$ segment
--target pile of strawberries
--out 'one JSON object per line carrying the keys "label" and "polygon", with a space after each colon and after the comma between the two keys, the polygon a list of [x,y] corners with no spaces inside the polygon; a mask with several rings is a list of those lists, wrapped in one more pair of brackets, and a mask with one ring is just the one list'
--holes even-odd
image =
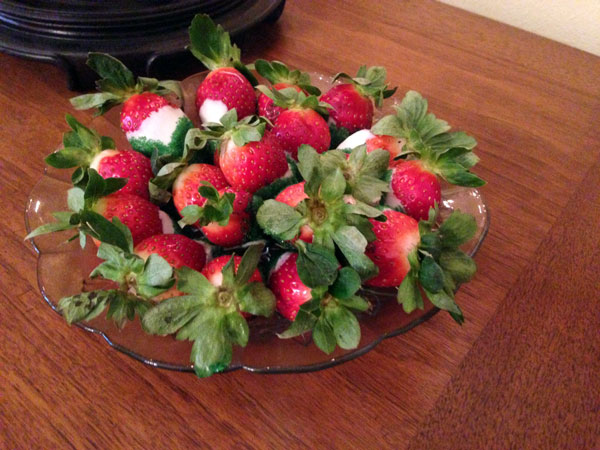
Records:
{"label": "pile of strawberries", "polygon": [[[398,289],[398,299],[407,313],[424,306],[423,296],[462,323],[462,313],[454,301],[454,291],[475,274],[475,264],[460,248],[477,231],[474,217],[456,211],[440,224],[437,207],[441,201],[440,179],[462,186],[480,186],[485,183],[469,170],[479,161],[472,151],[476,140],[461,132],[450,132],[448,124],[427,111],[427,103],[416,91],[408,92],[393,114],[373,123],[374,110],[397,90],[388,88],[384,67],[361,67],[355,77],[340,73],[333,78],[331,88],[323,94],[312,84],[309,75],[275,61],[258,60],[250,67],[241,63],[240,52],[223,29],[204,15],[197,15],[190,26],[191,52],[210,70],[195,92],[200,124],[196,127],[180,108],[181,90],[178,83],[134,76],[121,62],[106,54],[91,53],[87,64],[99,74],[98,92],[71,99],[75,109],[95,108],[101,114],[121,104],[121,126],[133,149],[115,149],[114,141],[93,131],[67,115],[70,131],[64,134],[63,148],[45,158],[49,166],[74,169],[68,197],[69,211],[54,213],[56,220],[35,230],[28,236],[73,229],[83,248],[89,236],[98,247],[98,257],[104,260],[90,275],[114,281],[114,289],[80,293],[60,300],[59,307],[68,322],[89,320],[103,313],[121,325],[139,315],[145,332],[192,340],[191,360],[198,376],[208,376],[230,365],[233,345],[245,346],[250,336],[248,322],[254,316],[279,314],[290,321],[289,328],[278,336],[285,339],[311,331],[314,343],[327,354],[336,348],[355,349],[360,343],[360,325],[355,314],[369,309],[369,302],[361,296],[361,286]],[[269,84],[259,85],[255,73]]]}

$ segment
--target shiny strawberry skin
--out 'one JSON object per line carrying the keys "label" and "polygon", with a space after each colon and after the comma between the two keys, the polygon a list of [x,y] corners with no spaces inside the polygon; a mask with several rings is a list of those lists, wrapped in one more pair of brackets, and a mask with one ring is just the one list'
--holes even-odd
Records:
{"label": "shiny strawberry skin", "polygon": [[128,227],[131,232],[134,246],[149,237],[162,233],[162,222],[159,214],[160,208],[147,200],[135,195],[129,194],[115,194],[110,196],[102,198],[94,205],[94,210],[110,221],[114,217],[119,218],[122,223]]}
{"label": "shiny strawberry skin", "polygon": [[165,98],[150,92],[144,92],[144,93],[132,95],[129,99],[124,102],[120,115],[121,127],[124,132],[131,132],[137,130],[145,119],[152,113],[169,104],[169,103]]}
{"label": "shiny strawberry skin", "polygon": [[[295,208],[300,202],[308,198],[308,196],[304,191],[304,186],[305,182],[295,184],[291,185],[282,190],[275,198],[275,200]],[[299,238],[304,241],[312,244],[314,232],[309,225],[303,225],[300,229],[300,233]]]}
{"label": "shiny strawberry skin", "polygon": [[377,149],[382,149],[388,151],[390,154],[390,165],[396,156],[397,157],[401,152],[402,148],[396,137],[385,135],[376,135],[375,137],[371,138],[366,141],[367,152],[371,152]]}
{"label": "shiny strawberry skin", "polygon": [[117,192],[120,194],[131,194],[139,196],[145,199],[149,199],[148,183],[153,176],[150,159],[138,152],[129,150],[104,150],[95,157],[91,167],[96,169],[103,178],[115,177],[128,179],[127,184]]}
{"label": "shiny strawberry skin", "polygon": [[403,206],[407,214],[417,220],[428,219],[429,209],[433,207],[436,202],[441,203],[441,189],[440,182],[434,174],[426,170],[421,162],[417,160],[406,161],[400,160],[392,164],[391,191],[389,195],[393,195]]}
{"label": "shiny strawberry skin", "polygon": [[185,236],[177,234],[159,234],[145,239],[136,246],[134,252],[143,259],[147,259],[152,254],[157,254],[162,257],[174,268],[179,268],[186,266],[200,272],[205,265],[206,255],[204,247],[200,244]]}
{"label": "shiny strawberry skin", "polygon": [[301,305],[311,299],[311,289],[302,283],[298,274],[297,267],[297,263],[298,253],[286,253],[280,258],[286,258],[284,262],[271,273],[269,280],[269,286],[276,298],[276,307],[280,314],[292,322],[295,318]]}
{"label": "shiny strawberry skin", "polygon": [[201,185],[201,181],[209,181],[217,190],[225,188],[229,185],[222,172],[218,167],[208,164],[192,164],[183,170],[174,182],[172,191],[174,204],[180,215],[185,206],[194,205],[202,206],[207,200],[199,194],[198,189]]}
{"label": "shiny strawberry skin", "polygon": [[232,141],[226,141],[221,149],[219,157],[219,165],[226,179],[234,188],[252,193],[281,177],[288,171],[287,161],[283,150],[276,139],[267,131],[261,141],[250,142],[240,147],[236,146]]}
{"label": "shiny strawberry skin", "polygon": [[250,216],[246,211],[249,203],[252,197],[248,192],[238,190],[231,188],[219,189],[220,196],[227,192],[236,194],[233,205],[233,212],[230,216],[228,225],[222,226],[215,222],[209,224],[201,228],[207,239],[214,244],[225,247],[231,247],[242,244],[250,227]]}
{"label": "shiny strawberry skin", "polygon": [[[271,122],[275,122],[280,113],[285,110],[281,106],[274,105],[274,101],[265,94],[261,93],[258,98],[258,111],[259,115],[265,117],[271,121]],[[275,89],[280,90],[291,87],[295,89],[298,92],[302,91],[300,87],[286,83],[278,83],[272,86]]]}
{"label": "shiny strawberry skin", "polygon": [[361,95],[352,84],[339,84],[334,86],[326,93],[321,97],[321,101],[328,103],[334,108],[330,110],[330,117],[338,127],[345,127],[351,134],[362,129],[370,129],[372,125],[373,115],[374,110],[373,103],[370,99]]}
{"label": "shiny strawberry skin", "polygon": [[[214,286],[221,286],[222,282],[222,268],[228,263],[231,258],[231,255],[222,255],[208,262],[202,271],[202,273]],[[262,282],[262,278],[257,268],[253,273],[248,282]],[[235,254],[234,259],[234,264],[236,272],[240,264],[242,257]]]}
{"label": "shiny strawberry skin", "polygon": [[399,286],[410,269],[408,254],[415,249],[420,241],[418,222],[414,219],[400,212],[388,209],[384,213],[387,218],[387,222],[381,222],[370,219],[376,239],[367,245],[366,254],[379,268],[379,272],[377,276],[367,281],[367,285],[379,287],[392,287]]}
{"label": "shiny strawberry skin", "polygon": [[257,99],[253,88],[249,81],[237,70],[230,67],[216,69],[210,72],[198,87],[196,94],[196,106],[199,110],[206,99],[217,100],[221,101],[226,105],[228,110],[235,108],[239,119],[250,115],[255,114]]}
{"label": "shiny strawberry skin", "polygon": [[318,153],[322,153],[329,149],[331,138],[327,123],[316,111],[308,109],[289,109],[281,112],[274,125],[272,132],[278,140],[284,151],[289,154],[296,160],[298,156],[298,149],[303,143],[312,146]]}

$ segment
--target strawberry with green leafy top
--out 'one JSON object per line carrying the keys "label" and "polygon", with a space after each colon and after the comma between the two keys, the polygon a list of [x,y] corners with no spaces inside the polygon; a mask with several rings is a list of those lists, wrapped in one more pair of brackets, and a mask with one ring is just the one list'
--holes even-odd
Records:
{"label": "strawberry with green leafy top", "polygon": [[199,189],[203,182],[208,182],[218,190],[229,186],[222,171],[218,167],[209,164],[193,164],[186,167],[176,178],[172,188],[172,192],[174,204],[180,215],[186,207],[192,205],[202,206],[206,202],[206,198],[200,194]]}
{"label": "strawberry with green leafy top", "polygon": [[271,133],[265,131],[265,122],[255,116],[250,116],[238,121],[236,109],[231,109],[220,120],[220,124],[209,124],[200,136],[208,140],[215,140],[219,143],[218,158],[218,164],[226,179],[233,188],[253,193],[284,175],[289,170],[285,154],[278,141]]}
{"label": "strawberry with green leafy top", "polygon": [[473,238],[478,227],[473,216],[455,210],[437,227],[435,223],[437,210],[431,209],[428,220],[422,220],[418,223],[413,219],[397,211],[386,210],[385,214],[388,220],[383,223],[372,222],[376,240],[369,244],[366,255],[379,266],[379,274],[365,283],[372,286],[387,287],[398,286],[398,302],[402,304],[405,312],[410,313],[416,309],[424,307],[422,292],[437,307],[448,311],[457,322],[462,323],[464,319],[461,311],[454,301],[454,293],[460,284],[469,281],[477,270],[474,261],[466,254],[459,247]]}
{"label": "strawberry with green leafy top", "polygon": [[199,193],[205,200],[202,205],[189,205],[180,212],[183,218],[179,223],[181,226],[194,225],[202,230],[207,239],[214,244],[225,247],[232,247],[243,243],[250,228],[250,214],[246,211],[252,197],[250,193],[229,187],[218,190],[207,182],[203,182],[203,185],[199,187]]}
{"label": "strawberry with green leafy top", "polygon": [[117,246],[126,251],[128,246],[122,235],[123,234],[115,224],[115,219],[130,230],[134,245],[151,236],[162,233],[162,224],[159,207],[138,196],[130,194],[113,194],[125,185],[126,180],[121,178],[112,178],[104,179],[93,169],[88,169],[85,189],[74,187],[68,191],[68,204],[71,211],[59,212],[53,214],[58,221],[40,226],[25,238],[32,238],[36,236],[53,232],[74,229],[79,233],[72,238],[79,236],[81,247],[85,247],[86,236],[90,236],[95,240]]}
{"label": "strawberry with green leafy top", "polygon": [[386,80],[386,68],[376,66],[372,67],[360,66],[355,79],[344,73],[339,73],[334,77],[333,81],[340,79],[348,82],[334,85],[328,92],[321,96],[322,101],[331,105],[330,118],[338,128],[343,127],[350,133],[371,127],[373,118],[374,106],[381,107],[384,99],[390,97],[397,88],[389,89]]}
{"label": "strawberry with green leafy top", "polygon": [[[337,249],[352,268],[358,272],[364,280],[373,276],[377,270],[374,264],[364,254],[368,241],[374,239],[368,219],[382,216],[381,211],[357,199],[348,200],[346,193],[348,185],[341,169],[324,163],[324,157],[328,154],[320,155],[311,147],[304,145],[299,148],[299,158],[298,169],[305,180],[304,190],[308,198],[301,201],[294,207],[276,200],[266,200],[258,210],[256,218],[259,225],[265,233],[283,241],[293,241],[299,253],[298,263],[300,275],[308,286],[313,286],[305,281],[309,278],[329,280],[336,275],[338,264],[335,254]],[[309,226],[313,233],[312,244],[297,239],[303,226]]]}
{"label": "strawberry with green leafy top", "polygon": [[[142,325],[147,332],[160,335],[177,333],[176,338],[194,341],[190,358],[196,374],[200,377],[205,377],[227,368],[231,362],[234,344],[244,347],[248,343],[250,330],[242,313],[269,317],[273,313],[275,306],[275,298],[272,292],[259,281],[252,281],[264,246],[260,244],[251,246],[246,250],[236,270],[233,256],[229,256],[227,262],[221,269],[218,276],[214,274],[211,281],[201,274],[191,269],[185,268],[177,270],[177,288],[187,295],[167,299],[153,308],[144,315]],[[209,269],[210,263],[203,270]]]}
{"label": "strawberry with green leafy top", "polygon": [[408,159],[394,162],[391,180],[391,192],[388,198],[388,204],[392,205],[401,204],[409,215],[417,219],[427,218],[427,211],[441,200],[441,188],[438,176],[451,184],[472,187],[482,186],[486,182],[469,171],[480,159],[471,151],[477,144],[474,138],[462,132],[451,132],[448,123],[427,112],[428,102],[416,91],[409,91],[401,103],[395,107],[397,114],[385,116],[374,125],[371,131],[377,134],[390,135],[405,141],[401,153]]}
{"label": "strawberry with green leafy top", "polygon": [[[310,76],[306,72],[302,72],[298,70],[290,70],[284,63],[277,61],[270,62],[260,59],[254,63],[256,71],[270,82],[273,89],[280,91],[287,88],[293,88],[295,91],[317,96],[320,96],[320,90],[311,84]],[[285,107],[279,106],[275,104],[272,98],[262,92],[258,99],[258,111],[259,115],[265,117],[273,123]]]}
{"label": "strawberry with green leafy top", "polygon": [[203,124],[212,123],[217,123],[228,110],[236,109],[239,119],[256,113],[256,97],[253,87],[256,82],[255,78],[240,60],[241,54],[239,48],[231,43],[229,34],[219,25],[215,24],[208,15],[196,15],[189,28],[190,44],[189,48],[194,56],[200,60],[210,71],[198,88],[196,94],[196,106],[198,110],[200,119]]}
{"label": "strawberry with green leafy top", "polygon": [[99,93],[82,95],[71,99],[71,103],[77,110],[97,108],[99,114],[103,114],[116,105],[123,104],[120,116],[121,127],[134,150],[149,156],[156,152],[158,154],[181,155],[186,132],[194,126],[180,108],[172,105],[166,96],[175,96],[182,100],[182,93],[178,81],[161,81],[151,78],[140,77],[136,80],[132,72],[118,60],[110,55],[99,53],[89,53],[87,64],[102,77],[96,84]]}
{"label": "strawberry with green leafy top", "polygon": [[278,116],[272,129],[272,133],[276,137],[284,151],[296,160],[299,147],[304,144],[309,145],[316,149],[318,153],[322,153],[329,149],[331,139],[327,123],[321,114],[327,115],[326,105],[318,101],[316,96],[306,96],[303,92],[299,92],[292,88],[287,88],[280,91],[276,89],[271,90],[264,86],[257,86],[260,92],[273,100],[275,105],[285,108]]}
{"label": "strawberry with green leafy top", "polygon": [[63,134],[63,148],[47,156],[45,160],[50,166],[58,168],[77,168],[72,177],[73,182],[77,184],[85,183],[84,177],[88,168],[94,169],[104,178],[127,178],[127,184],[117,192],[121,194],[133,194],[148,199],[149,197],[148,184],[153,175],[150,160],[141,154],[131,150],[116,150],[114,141],[106,136],[100,136],[95,131],[85,127],[72,116],[67,114],[65,119],[73,131]]}
{"label": "strawberry with green leafy top", "polygon": [[145,259],[133,253],[133,240],[130,231],[119,222],[115,220],[115,227],[121,235],[124,249],[103,242],[98,249],[97,256],[104,261],[93,270],[89,277],[112,281],[115,286],[110,289],[97,290],[63,298],[58,302],[58,309],[69,324],[82,321],[89,321],[98,316],[108,307],[106,318],[112,320],[120,327],[124,326],[126,320],[133,320],[136,314],[142,317],[151,307],[156,299],[174,286],[173,269],[166,260],[157,254],[151,254]]}
{"label": "strawberry with green leafy top", "polygon": [[[292,208],[296,208],[300,202],[309,198],[304,189],[305,181],[288,186],[285,188],[275,197],[275,201],[283,203],[292,207]],[[311,244],[313,240],[313,231],[309,224],[305,224],[300,227],[298,238]]]}

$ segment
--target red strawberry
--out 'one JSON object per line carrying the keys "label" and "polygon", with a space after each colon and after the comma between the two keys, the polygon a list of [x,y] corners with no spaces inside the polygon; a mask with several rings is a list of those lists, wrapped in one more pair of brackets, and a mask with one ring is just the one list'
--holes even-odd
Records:
{"label": "red strawberry", "polygon": [[153,176],[150,159],[140,153],[129,150],[105,150],[97,154],[89,166],[96,170],[104,178],[127,178],[128,182],[122,189],[117,192],[120,194],[133,194],[149,200],[148,183]]}
{"label": "red strawberry", "polygon": [[232,187],[252,193],[281,177],[287,172],[288,168],[285,154],[278,141],[267,131],[260,141],[248,142],[240,146],[236,145],[232,138],[221,145],[219,157],[219,165],[225,177]]}
{"label": "red strawberry", "polygon": [[[222,271],[224,266],[228,263],[231,258],[231,255],[223,255],[208,262],[202,271],[202,273],[214,286],[221,286],[223,282],[223,276]],[[262,282],[262,278],[257,268],[253,273],[248,282]],[[234,255],[234,265],[236,273],[242,259],[242,256]]]}
{"label": "red strawberry", "polygon": [[407,214],[417,220],[428,218],[430,208],[434,207],[435,203],[441,203],[441,188],[440,183],[436,175],[426,169],[420,160],[399,160],[392,164],[391,190],[386,200],[388,205],[393,206],[399,204],[403,207]]}
{"label": "red strawberry", "polygon": [[182,235],[176,234],[159,234],[145,239],[135,246],[134,250],[136,254],[146,260],[151,254],[157,254],[162,257],[174,268],[179,268],[183,266],[189,267],[197,271],[201,271],[205,264],[206,256],[204,247],[200,244]]}
{"label": "red strawberry", "polygon": [[180,214],[185,207],[191,205],[196,205],[201,206],[205,203],[206,199],[199,194],[198,189],[201,185],[201,181],[208,181],[218,190],[227,187],[228,183],[224,176],[222,171],[217,167],[209,164],[192,164],[184,169],[178,176],[173,184],[173,195],[174,205]]}
{"label": "red strawberry", "polygon": [[399,142],[398,138],[392,136],[384,135],[376,135],[368,140],[367,138],[366,144],[367,148],[367,152],[371,152],[377,149],[382,149],[388,151],[390,154],[390,165],[396,156],[397,157],[402,151],[402,147]]}
{"label": "red strawberry", "polygon": [[[302,201],[309,198],[304,189],[305,182],[303,182],[291,185],[282,190],[275,198],[276,201],[286,204],[294,208]],[[303,225],[300,229],[299,239],[312,244],[313,238],[313,231],[309,225]]]}
{"label": "red strawberry", "polygon": [[137,195],[146,199],[149,198],[148,184],[153,175],[150,160],[141,154],[131,150],[115,150],[114,141],[109,137],[101,136],[95,131],[84,126],[71,115],[67,115],[66,120],[72,130],[63,135],[63,143],[65,148],[49,155],[45,160],[49,165],[59,168],[77,168],[81,171],[91,168],[95,170],[104,178],[128,178],[127,184],[117,192]]}
{"label": "red strawberry", "polygon": [[229,34],[219,25],[215,24],[208,15],[197,14],[194,18],[189,28],[190,50],[210,71],[198,88],[196,94],[196,103],[202,123],[218,123],[221,118],[228,110],[236,109],[239,119],[256,113],[256,96],[252,85],[256,80],[249,70],[240,62],[240,49],[231,43]]}
{"label": "red strawberry", "polygon": [[242,243],[250,227],[250,216],[246,211],[249,203],[252,197],[248,192],[230,188],[219,189],[219,194],[223,196],[223,193],[230,192],[235,194],[235,198],[233,204],[233,211],[229,218],[228,224],[223,226],[217,222],[213,222],[201,228],[206,237],[211,243],[225,247],[232,247]]}
{"label": "red strawberry", "polygon": [[311,289],[302,283],[299,277],[297,267],[297,262],[298,254],[289,252],[282,255],[276,265],[269,278],[269,286],[275,295],[277,300],[276,307],[281,315],[291,321],[295,319],[301,304],[305,303],[311,299]]}
{"label": "red strawberry", "polygon": [[367,245],[366,254],[379,268],[379,274],[365,283],[368,285],[382,287],[392,287],[399,286],[410,269],[408,254],[416,248],[420,241],[418,222],[414,219],[402,213],[392,210],[386,210],[384,213],[387,218],[387,222],[381,222],[370,219],[376,239]]}
{"label": "red strawberry", "polygon": [[[268,118],[271,122],[275,122],[280,113],[285,110],[282,107],[275,105],[273,100],[263,93],[261,93],[258,98],[258,115]],[[280,90],[287,88],[293,88],[299,92],[301,92],[301,88],[297,86],[286,83],[277,83],[273,85],[273,89]]]}
{"label": "red strawberry", "polygon": [[342,73],[338,74],[334,79],[348,79],[350,83],[339,84],[334,86],[325,94],[321,97],[322,101],[332,106],[330,117],[337,127],[344,127],[351,133],[363,129],[370,128],[372,124],[374,105],[380,107],[384,98],[391,96],[396,89],[388,90],[385,82],[386,72],[383,67],[372,67],[368,69],[363,65],[359,70],[356,79]]}
{"label": "red strawberry", "polygon": [[[196,103],[202,123],[217,122],[226,111],[235,108],[240,119],[256,113],[256,98],[253,87],[247,79],[238,71],[230,66],[226,68],[218,68],[210,72],[198,87],[196,95]],[[205,104],[206,100],[212,101]]]}
{"label": "red strawberry", "polygon": [[71,99],[72,105],[77,109],[97,108],[101,115],[118,104],[124,104],[120,115],[121,127],[133,148],[149,156],[156,150],[160,155],[166,154],[181,157],[186,132],[194,126],[181,109],[171,104],[164,96],[167,95],[182,96],[178,83],[164,84],[155,79],[145,78],[136,79],[131,71],[117,59],[107,54],[90,53],[86,63],[103,78],[97,84],[100,93],[83,95]]}
{"label": "red strawberry", "polygon": [[102,198],[97,201],[93,208],[98,213],[110,221],[114,217],[119,218],[122,223],[128,227],[131,232],[134,246],[149,237],[162,233],[162,224],[159,207],[148,201],[140,197],[129,194],[117,194]]}
{"label": "red strawberry", "polygon": [[311,109],[287,109],[280,113],[276,121],[272,131],[279,141],[283,150],[297,160],[298,149],[303,143],[312,146],[318,153],[322,153],[329,149],[331,138],[327,122],[315,111]]}

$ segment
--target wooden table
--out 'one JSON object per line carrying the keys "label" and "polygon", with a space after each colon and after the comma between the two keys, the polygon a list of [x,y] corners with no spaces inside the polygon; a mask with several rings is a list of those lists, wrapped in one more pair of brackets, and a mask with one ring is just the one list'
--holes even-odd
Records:
{"label": "wooden table", "polygon": [[[256,375],[242,371],[198,381],[193,375],[150,368],[108,347],[101,339],[64,323],[42,300],[36,282],[35,255],[24,238],[23,207],[43,168],[42,157],[55,148],[65,130],[64,113],[70,110],[63,74],[54,67],[1,55],[0,60],[0,189],[3,205],[0,221],[0,321],[0,448],[189,448],[193,446],[223,448],[590,448],[600,446],[600,58],[432,1],[291,1],[276,26],[263,26],[242,47],[247,61],[260,57],[288,61],[309,70],[354,72],[361,63],[385,65],[400,92],[415,88],[430,100],[431,109],[459,129],[467,130],[479,140],[477,173],[490,182],[483,190],[492,214],[491,231],[476,259],[480,269],[474,281],[460,290],[458,297],[468,321],[460,328],[444,313],[407,334],[386,341],[365,356],[326,371],[295,375]],[[91,113],[76,113],[77,118],[89,122]]]}

